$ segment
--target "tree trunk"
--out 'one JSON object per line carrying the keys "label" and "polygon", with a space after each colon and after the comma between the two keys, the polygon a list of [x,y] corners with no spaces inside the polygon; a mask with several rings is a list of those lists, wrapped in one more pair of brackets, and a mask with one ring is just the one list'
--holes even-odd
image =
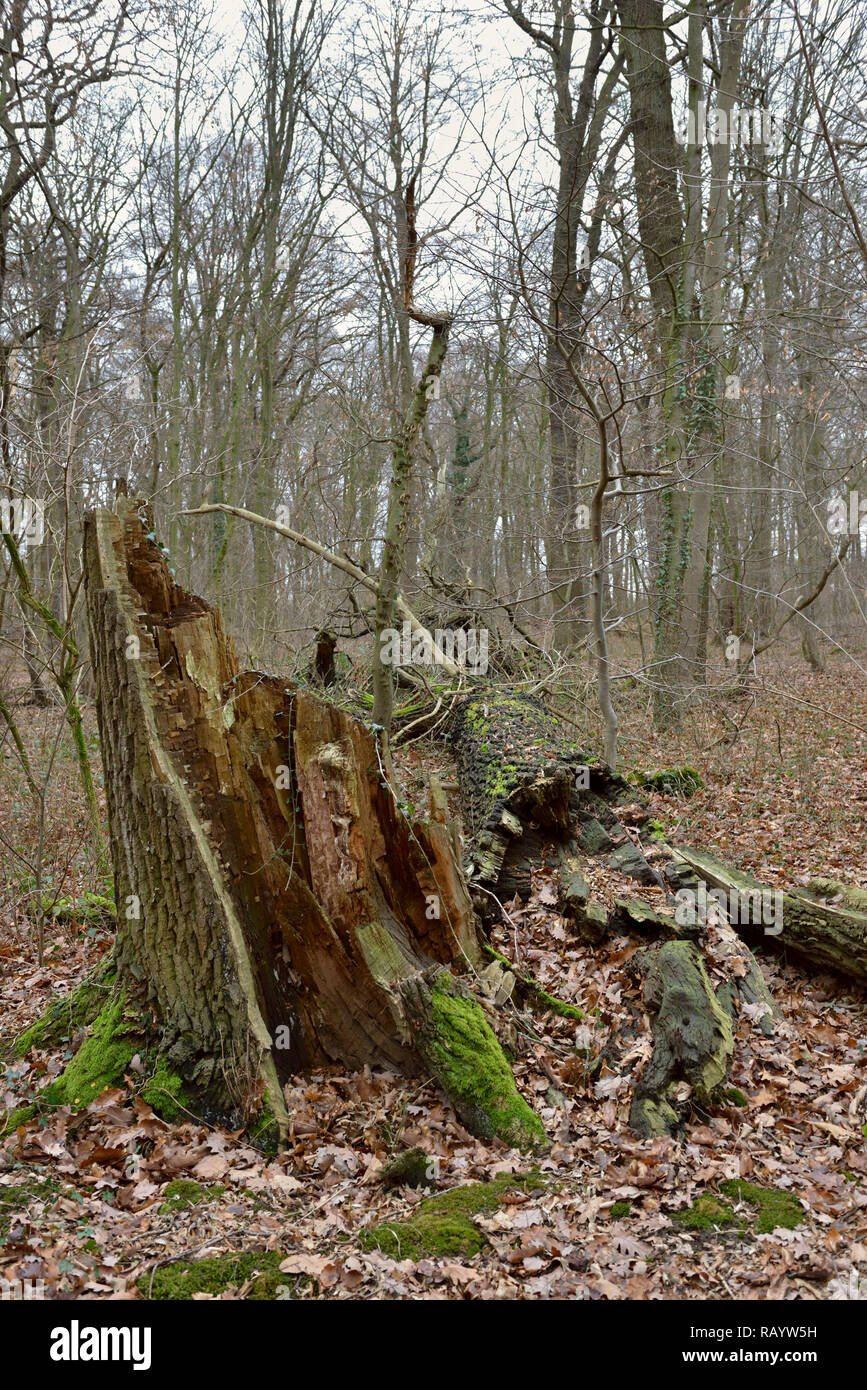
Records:
{"label": "tree trunk", "polygon": [[181,1075],[187,1106],[237,1124],[256,1121],[279,1139],[289,1128],[281,1088],[288,1075],[331,1062],[433,1072],[472,1131],[530,1149],[545,1141],[541,1123],[520,1096],[483,1011],[448,967],[467,969],[481,960],[479,935],[441,793],[433,787],[431,821],[407,822],[391,793],[388,764],[373,730],[273,675],[239,671],[219,613],[175,584],[137,506],[119,498],[119,512],[90,514],[85,531],[86,589],[119,919],[116,949],[117,988],[127,1010],[147,1014],[146,1066]]}

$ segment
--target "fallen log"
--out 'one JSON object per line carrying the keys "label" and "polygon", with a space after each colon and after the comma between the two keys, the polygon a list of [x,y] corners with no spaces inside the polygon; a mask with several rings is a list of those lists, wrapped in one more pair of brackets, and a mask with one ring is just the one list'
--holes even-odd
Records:
{"label": "fallen log", "polygon": [[644,972],[643,1000],[652,1013],[653,1052],[634,1089],[629,1124],[647,1138],[673,1132],[680,1120],[669,1098],[676,1083],[686,1081],[699,1104],[713,1104],[713,1095],[727,1076],[733,1055],[734,1043],[731,1019],[715,995],[698,946],[690,941],[669,941],[655,951],[640,953],[634,967]]}
{"label": "fallen log", "polygon": [[544,1147],[543,1125],[516,1089],[510,1069],[478,1002],[451,970],[466,971],[482,962],[479,934],[442,793],[434,787],[430,819],[407,821],[393,795],[387,754],[376,732],[335,707],[274,676],[240,671],[219,613],[175,584],[152,533],[147,509],[120,497],[117,512],[92,512],[85,522],[85,585],[118,913],[112,987],[81,1053],[98,1052],[105,1065],[89,1080],[77,1055],[74,1099],[63,1076],[47,1094],[49,1101],[76,1103],[121,1077],[135,1051],[151,1084],[158,1077],[174,1103],[279,1141],[291,1126],[281,1087],[290,1075],[320,1065],[373,1066],[435,1076],[472,1132],[526,1149]]}
{"label": "fallen log", "polygon": [[680,879],[681,890],[694,891],[700,882],[720,892],[719,905],[728,904],[730,921],[739,934],[762,937],[766,943],[823,969],[840,973],[862,984],[867,983],[867,894],[835,880],[816,878],[803,889],[784,891],[766,885],[749,875],[725,865],[710,854],[681,846],[671,846],[673,858],[693,871],[693,878]]}
{"label": "fallen log", "polygon": [[[508,695],[482,689],[459,696],[450,734],[459,764],[462,814],[470,835],[464,865],[480,911],[486,916],[485,899],[501,905],[515,894],[528,898],[532,873],[550,845],[559,872],[561,913],[577,935],[593,945],[624,929],[664,938],[661,944],[636,953],[634,968],[643,975],[643,999],[653,1042],[651,1055],[634,1083],[629,1125],[647,1137],[676,1132],[691,1101],[712,1106],[726,1079],[733,1055],[733,1022],[742,1004],[751,1005],[757,1026],[770,1031],[777,1011],[752,954],[725,922],[678,925],[672,912],[665,917],[638,901],[621,898],[610,911],[591,897],[586,877],[594,858],[604,857],[608,867],[639,883],[667,888],[650,851],[669,856],[652,831],[643,843],[636,831],[650,816],[639,790],[564,737],[558,721],[534,698],[516,691]],[[731,966],[730,974],[715,988],[708,966],[719,976],[722,961]],[[627,1053],[634,1047],[636,1029],[624,1037]],[[617,1039],[611,1038],[611,1066],[618,1050]]]}
{"label": "fallen log", "polygon": [[569,853],[585,825],[602,823],[612,831],[611,847],[627,838],[616,814],[619,807],[638,807],[641,820],[640,797],[636,789],[563,734],[560,724],[535,697],[523,692],[481,688],[458,697],[450,722],[449,737],[457,757],[462,816],[469,843],[464,863],[472,888],[500,903],[516,895],[528,898],[532,871],[541,863],[544,844],[558,841]]}

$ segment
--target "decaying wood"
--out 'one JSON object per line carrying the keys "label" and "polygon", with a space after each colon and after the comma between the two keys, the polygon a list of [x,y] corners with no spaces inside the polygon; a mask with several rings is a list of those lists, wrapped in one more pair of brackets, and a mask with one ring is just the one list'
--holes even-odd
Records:
{"label": "decaying wood", "polygon": [[[833,880],[816,879],[804,889],[782,892],[720,862],[707,853],[681,847],[673,847],[674,858],[694,871],[696,877],[744,906],[743,919],[737,925],[738,932],[761,935],[769,946],[782,948],[820,968],[841,973],[863,984],[867,983],[867,895]],[[779,893],[772,922],[762,921],[761,903],[773,899]]]}
{"label": "decaying wood", "polygon": [[459,696],[451,721],[451,739],[458,759],[462,814],[470,842],[465,864],[473,887],[501,902],[517,894],[528,897],[532,870],[540,864],[544,845],[555,840],[569,846],[582,825],[601,815],[609,825],[617,824],[616,807],[641,801],[636,790],[565,737],[561,725],[529,694],[480,689]]}
{"label": "decaying wood", "polygon": [[[657,940],[635,957],[651,1022],[653,1050],[635,1085],[630,1121],[644,1135],[674,1131],[690,1098],[712,1104],[732,1060],[732,1021],[745,1006],[756,1025],[770,1030],[776,1010],[756,962],[723,911],[683,926],[674,912],[675,890],[699,879],[725,890],[761,890],[763,886],[701,854],[656,843],[638,791],[564,738],[557,721],[528,695],[479,688],[458,696],[450,723],[467,834],[465,874],[460,837],[439,784],[432,782],[429,819],[407,821],[393,796],[388,752],[377,730],[278,677],[240,671],[218,612],[174,583],[138,505],[120,497],[117,512],[91,514],[85,528],[86,591],[119,915],[115,960],[120,991],[152,1020],[152,1051],[162,1052],[200,1111],[243,1124],[260,1115],[284,1134],[289,1124],[280,1089],[289,1076],[318,1065],[375,1066],[435,1076],[473,1132],[530,1148],[544,1145],[542,1126],[515,1089],[511,1071],[467,982],[487,964],[474,905],[477,888],[495,902],[529,890],[531,873],[551,847],[560,870],[562,910],[568,924],[588,942],[626,928]],[[820,964],[863,980],[867,972],[867,904],[854,891],[817,880],[805,894],[784,894],[780,943]],[[629,878],[669,889],[667,906],[658,912],[627,894],[607,909],[590,896],[587,865],[596,856]],[[518,980],[503,960],[496,999]]]}
{"label": "decaying wood", "polygon": [[652,1013],[653,1053],[634,1090],[629,1124],[645,1137],[671,1133],[678,1123],[678,1115],[670,1099],[671,1088],[685,1081],[698,1101],[707,1105],[727,1074],[734,1050],[732,1022],[715,995],[698,946],[688,941],[670,941],[646,956],[643,1000]]}
{"label": "decaying wood", "polygon": [[[87,603],[119,916],[116,961],[120,988],[151,1012],[159,1047],[206,1111],[244,1122],[261,1111],[284,1133],[288,1124],[280,1086],[289,1075],[318,1064],[379,1065],[411,1074],[432,1069],[470,1123],[473,1067],[460,1052],[465,1024],[496,1073],[497,1114],[475,1115],[477,1131],[528,1144],[541,1140],[541,1126],[515,1090],[511,1074],[478,1005],[459,993],[452,1000],[449,966],[473,967],[481,960],[479,934],[442,793],[434,787],[430,820],[407,821],[392,795],[387,762],[374,731],[341,710],[273,676],[240,671],[219,613],[175,584],[149,531],[149,516],[124,498],[117,513],[91,513],[84,528]],[[433,999],[437,1029],[419,1028],[419,998]],[[508,1124],[496,1118],[511,1106]]]}

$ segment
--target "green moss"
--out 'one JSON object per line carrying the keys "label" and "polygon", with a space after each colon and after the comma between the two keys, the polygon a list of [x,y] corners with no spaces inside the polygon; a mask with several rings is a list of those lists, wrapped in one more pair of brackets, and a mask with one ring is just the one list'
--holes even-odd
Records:
{"label": "green moss", "polygon": [[[489,754],[488,742],[481,741],[488,733],[495,733],[510,716],[525,719],[531,706],[519,696],[505,696],[498,690],[493,714],[486,714],[486,701],[478,700],[469,702],[464,709],[464,719],[479,740],[479,751],[483,754]],[[504,798],[513,790],[523,771],[523,765],[507,759],[501,755],[498,762],[488,767],[486,771],[486,796],[492,800]]]}
{"label": "green moss", "polygon": [[24,1210],[32,1203],[38,1201],[53,1202],[60,1195],[60,1188],[56,1179],[41,1179],[31,1176],[21,1184],[0,1187],[0,1240],[4,1239],[6,1234],[13,1222],[15,1213]]}
{"label": "green moss", "polygon": [[[83,1028],[89,1028],[89,1034],[62,1074],[40,1094],[35,1105],[11,1113],[0,1121],[0,1135],[32,1118],[44,1106],[70,1105],[74,1109],[84,1108],[106,1087],[120,1083],[134,1055],[142,1049],[143,1040],[137,1020],[126,1012],[124,995],[112,997],[115,975],[113,968],[102,966],[68,997],[52,1004],[42,1017],[15,1041],[14,1052],[23,1056],[33,1047],[46,1048],[61,1047]],[[145,1069],[151,1072],[141,1091],[143,1098],[166,1121],[175,1121],[188,1112],[187,1097],[182,1077],[171,1068],[165,1055],[155,1052],[144,1055]]]}
{"label": "green moss", "polygon": [[180,1075],[171,1069],[164,1054],[159,1054],[154,1071],[141,1091],[142,1098],[166,1121],[173,1121],[180,1118],[185,1112],[185,1108],[181,1103],[185,1097],[184,1083]]}
{"label": "green moss", "polygon": [[49,896],[43,896],[43,909],[48,915],[61,922],[76,922],[91,926],[97,926],[116,920],[116,906],[112,899],[98,894],[87,892],[77,899],[63,898],[54,900]]}
{"label": "green moss", "polygon": [[481,1252],[486,1242],[484,1236],[471,1222],[446,1216],[421,1217],[412,1223],[397,1223],[390,1226],[382,1225],[363,1237],[362,1242],[366,1249],[376,1249],[396,1260],[457,1256],[469,1259]]}
{"label": "green moss", "polygon": [[4,1113],[0,1118],[0,1137],[11,1133],[20,1126],[26,1124],[33,1119],[37,1112],[37,1107],[33,1104]]}
{"label": "green moss", "polygon": [[460,1256],[469,1258],[479,1253],[487,1243],[484,1235],[472,1222],[472,1216],[494,1212],[507,1190],[531,1192],[545,1187],[538,1171],[534,1170],[523,1177],[500,1175],[489,1183],[477,1183],[453,1188],[446,1192],[422,1201],[415,1210],[411,1220],[401,1223],[383,1224],[361,1234],[360,1242],[366,1250],[378,1249],[392,1258],[417,1260],[429,1257]]}
{"label": "green moss", "polygon": [[247,1297],[252,1300],[268,1300],[276,1298],[281,1287],[292,1289],[292,1277],[280,1274],[279,1265],[286,1258],[284,1253],[273,1251],[259,1253],[235,1252],[194,1262],[180,1261],[160,1267],[154,1272],[152,1285],[150,1273],[146,1274],[138,1281],[138,1287],[144,1298],[150,1297],[153,1301],[190,1300],[195,1294],[204,1293],[218,1296],[230,1287],[239,1288],[252,1279],[253,1283]]}
{"label": "green moss", "polygon": [[610,1218],[616,1220],[627,1218],[631,1215],[631,1203],[626,1200],[619,1200],[614,1202],[609,1212]]}
{"label": "green moss", "polygon": [[690,1230],[707,1230],[735,1224],[735,1216],[730,1206],[722,1201],[711,1193],[703,1193],[698,1197],[690,1208],[674,1214],[673,1219],[679,1224]]}
{"label": "green moss", "polygon": [[533,992],[538,1006],[543,1010],[548,1010],[560,1017],[577,1021],[583,1021],[587,1015],[580,1008],[557,998],[549,994],[536,984]]}
{"label": "green moss", "polygon": [[691,766],[684,766],[657,770],[649,774],[637,774],[642,786],[651,787],[664,794],[689,798],[704,787],[703,781],[699,773]]}
{"label": "green moss", "polygon": [[515,976],[518,988],[526,995],[529,1003],[536,1010],[542,1012],[552,1012],[559,1016],[577,1021],[583,1021],[586,1017],[585,1012],[576,1006],[561,1000],[549,994],[530,976],[522,974],[508,958],[499,953],[488,943],[483,943],[483,951],[501,964]]}
{"label": "green moss", "polygon": [[478,1002],[466,996],[448,972],[442,970],[431,983],[432,1019],[422,1041],[424,1055],[439,1082],[454,1102],[465,1124],[481,1138],[498,1137],[508,1144],[523,1150],[540,1150],[547,1145],[545,1131],[538,1117],[518,1092],[511,1070]]}
{"label": "green moss", "polygon": [[746,1202],[758,1208],[755,1229],[758,1234],[769,1233],[778,1227],[793,1229],[804,1220],[806,1214],[799,1200],[790,1192],[774,1188],[765,1188],[737,1179],[723,1181],[719,1186],[721,1191],[733,1200]]}
{"label": "green moss", "polygon": [[490,718],[484,714],[481,705],[475,703],[471,703],[466,706],[465,715],[466,720],[475,730],[482,731],[490,726]]}
{"label": "green moss", "polygon": [[633,1112],[630,1116],[630,1124],[644,1137],[659,1137],[673,1134],[678,1124],[678,1114],[666,1099],[649,1096],[635,1098],[633,1105]]}
{"label": "green moss", "polygon": [[757,1209],[753,1217],[746,1219],[737,1218],[730,1205],[712,1192],[704,1192],[687,1211],[675,1213],[672,1219],[688,1229],[699,1230],[715,1229],[724,1226],[738,1226],[744,1234],[751,1229],[760,1234],[769,1233],[778,1227],[792,1229],[805,1219],[805,1212],[797,1198],[791,1193],[778,1189],[761,1187],[736,1179],[719,1183],[719,1191],[733,1201],[748,1203]]}
{"label": "green moss", "polygon": [[185,1210],[197,1205],[215,1200],[225,1192],[225,1187],[221,1185],[208,1187],[189,1179],[180,1179],[169,1183],[163,1194],[165,1199],[159,1208],[159,1214],[165,1214]]}
{"label": "green moss", "polygon": [[124,1012],[124,996],[122,992],[118,997],[105,1004],[91,1026],[89,1034],[61,1076],[41,1093],[41,1098],[53,1105],[68,1105],[75,1109],[84,1108],[102,1091],[117,1083],[122,1077],[137,1049],[133,1038],[128,1035]]}
{"label": "green moss", "polygon": [[843,883],[837,880],[818,877],[811,880],[803,891],[807,895],[819,896],[827,899],[842,898],[845,905],[851,909],[867,915],[867,891]]}
{"label": "green moss", "polygon": [[115,974],[111,965],[103,964],[84,980],[80,986],[68,995],[51,1003],[43,1015],[16,1039],[13,1050],[17,1056],[24,1056],[32,1047],[49,1048],[67,1042],[81,1029],[89,1026],[99,1015],[114,984]]}
{"label": "green moss", "polygon": [[435,1185],[434,1171],[435,1167],[429,1154],[420,1146],[415,1146],[394,1156],[382,1166],[379,1176],[381,1181],[388,1186],[408,1185],[415,1187]]}
{"label": "green moss", "polygon": [[[486,784],[486,792],[489,797],[495,800],[506,797],[513,790],[519,775],[519,769],[517,764],[510,764],[504,761],[497,766],[488,769]],[[484,747],[482,751],[487,751]]]}
{"label": "green moss", "polygon": [[721,1093],[721,1098],[731,1104],[739,1108],[743,1108],[748,1105],[748,1101],[742,1091],[735,1087],[725,1089]]}

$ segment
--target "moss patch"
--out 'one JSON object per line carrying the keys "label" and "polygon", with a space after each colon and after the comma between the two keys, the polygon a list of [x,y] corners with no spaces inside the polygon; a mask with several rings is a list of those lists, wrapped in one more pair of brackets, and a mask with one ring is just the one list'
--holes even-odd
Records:
{"label": "moss patch", "polygon": [[673,1220],[689,1230],[708,1230],[736,1224],[736,1219],[730,1206],[711,1193],[704,1193],[698,1197],[690,1208],[674,1214]]}
{"label": "moss patch", "polygon": [[182,1077],[171,1069],[164,1055],[160,1055],[157,1059],[154,1071],[141,1091],[142,1098],[166,1121],[173,1121],[182,1117],[183,1107],[180,1102],[184,1099],[185,1091]]}
{"label": "moss patch", "polygon": [[360,1244],[367,1250],[378,1249],[392,1258],[417,1260],[428,1257],[460,1256],[469,1258],[479,1253],[487,1243],[484,1235],[472,1222],[472,1216],[493,1212],[498,1206],[503,1195],[509,1190],[532,1192],[545,1186],[537,1170],[522,1177],[500,1175],[489,1183],[477,1183],[453,1188],[447,1192],[422,1200],[408,1222],[384,1224],[360,1234]]}
{"label": "moss patch", "polygon": [[748,1104],[747,1098],[738,1088],[732,1087],[726,1089],[721,1092],[721,1099],[739,1108],[745,1108]]}
{"label": "moss patch", "polygon": [[388,1186],[408,1185],[414,1187],[435,1185],[434,1169],[435,1165],[430,1156],[421,1146],[415,1146],[394,1156],[384,1164],[379,1175],[382,1182]]}
{"label": "moss patch", "polygon": [[688,798],[703,788],[703,782],[699,773],[689,766],[659,769],[649,774],[638,774],[638,780],[642,786],[651,787],[664,794]]}
{"label": "moss patch", "polygon": [[845,906],[860,913],[867,914],[867,891],[841,882],[833,879],[819,877],[811,880],[803,891],[804,895],[817,896],[827,900],[842,899]]}
{"label": "moss patch", "polygon": [[14,1044],[14,1051],[17,1056],[24,1056],[32,1047],[49,1048],[69,1041],[77,1032],[93,1023],[102,1010],[113,987],[115,977],[113,969],[107,965],[101,965],[68,995],[51,1003],[43,1015],[17,1038]]}
{"label": "moss patch", "polygon": [[281,1285],[290,1290],[293,1286],[292,1276],[280,1274],[279,1267],[286,1254],[275,1251],[258,1253],[238,1252],[193,1262],[180,1261],[161,1267],[154,1272],[152,1287],[150,1274],[144,1275],[137,1283],[143,1297],[154,1301],[189,1300],[198,1292],[218,1296],[229,1288],[239,1288],[252,1279],[252,1286],[246,1297],[252,1300],[268,1300],[276,1298]]}
{"label": "moss patch", "polygon": [[120,1083],[135,1053],[142,1053],[145,1072],[150,1072],[140,1094],[165,1121],[179,1120],[187,1113],[187,1094],[182,1077],[173,1070],[164,1054],[143,1052],[145,1039],[136,1017],[127,1011],[124,993],[114,995],[115,971],[104,965],[66,998],[54,1002],[38,1021],[16,1039],[14,1053],[23,1056],[32,1048],[60,1048],[84,1028],[90,1029],[86,1038],[61,1075],[40,1093],[35,1105],[13,1112],[0,1122],[0,1135],[31,1119],[41,1108],[68,1105],[77,1110],[84,1108],[104,1089]]}
{"label": "moss patch", "polygon": [[746,1202],[758,1208],[754,1229],[760,1234],[772,1232],[777,1227],[793,1229],[804,1220],[806,1214],[799,1200],[790,1192],[774,1188],[763,1188],[738,1179],[724,1181],[720,1186],[720,1190],[733,1200]]}
{"label": "moss patch", "polygon": [[761,1187],[736,1179],[719,1183],[719,1192],[733,1201],[747,1203],[757,1209],[750,1218],[738,1217],[730,1205],[715,1193],[703,1192],[689,1209],[673,1214],[673,1220],[689,1230],[709,1230],[724,1227],[738,1227],[742,1232],[753,1231],[758,1234],[770,1233],[777,1227],[792,1229],[805,1219],[805,1212],[797,1198],[789,1192],[778,1189]]}
{"label": "moss patch", "polygon": [[539,1006],[543,1010],[549,1010],[560,1017],[577,1021],[583,1021],[586,1017],[585,1012],[576,1006],[561,1000],[549,994],[540,987],[536,986],[534,994]]}
{"label": "moss patch", "polygon": [[53,1179],[39,1179],[31,1177],[24,1182],[16,1185],[0,1187],[0,1241],[4,1240],[7,1232],[12,1224],[16,1212],[25,1210],[31,1203],[38,1201],[54,1202],[60,1194],[59,1184]]}
{"label": "moss patch", "polygon": [[615,1220],[624,1219],[631,1215],[631,1203],[626,1200],[619,1200],[614,1202],[609,1212],[610,1218]]}
{"label": "moss patch", "polygon": [[21,1125],[26,1125],[37,1113],[37,1107],[33,1104],[4,1113],[0,1118],[0,1137],[13,1131]]}
{"label": "moss patch", "polygon": [[207,1187],[187,1178],[170,1182],[163,1193],[165,1199],[159,1208],[159,1214],[167,1214],[188,1209],[194,1206],[215,1200],[225,1193],[225,1187],[221,1185]]}
{"label": "moss patch", "polygon": [[61,1076],[42,1093],[42,1098],[53,1105],[68,1105],[77,1110],[85,1107],[102,1091],[115,1084],[123,1075],[137,1049],[134,1040],[125,1032],[124,997],[123,993],[105,1004],[91,1026],[89,1034]]}
{"label": "moss patch", "polygon": [[419,1047],[440,1084],[454,1102],[463,1121],[472,1132],[483,1138],[498,1137],[508,1144],[521,1149],[539,1151],[547,1146],[546,1134],[539,1118],[519,1093],[507,1061],[477,1001],[467,996],[449,973],[442,970],[433,980],[430,989],[432,1015],[423,1029]]}
{"label": "moss patch", "polygon": [[43,896],[43,910],[54,919],[61,922],[77,922],[84,925],[97,926],[114,922],[116,918],[116,905],[112,899],[98,894],[87,892],[77,899],[63,898],[55,900],[48,896]]}

